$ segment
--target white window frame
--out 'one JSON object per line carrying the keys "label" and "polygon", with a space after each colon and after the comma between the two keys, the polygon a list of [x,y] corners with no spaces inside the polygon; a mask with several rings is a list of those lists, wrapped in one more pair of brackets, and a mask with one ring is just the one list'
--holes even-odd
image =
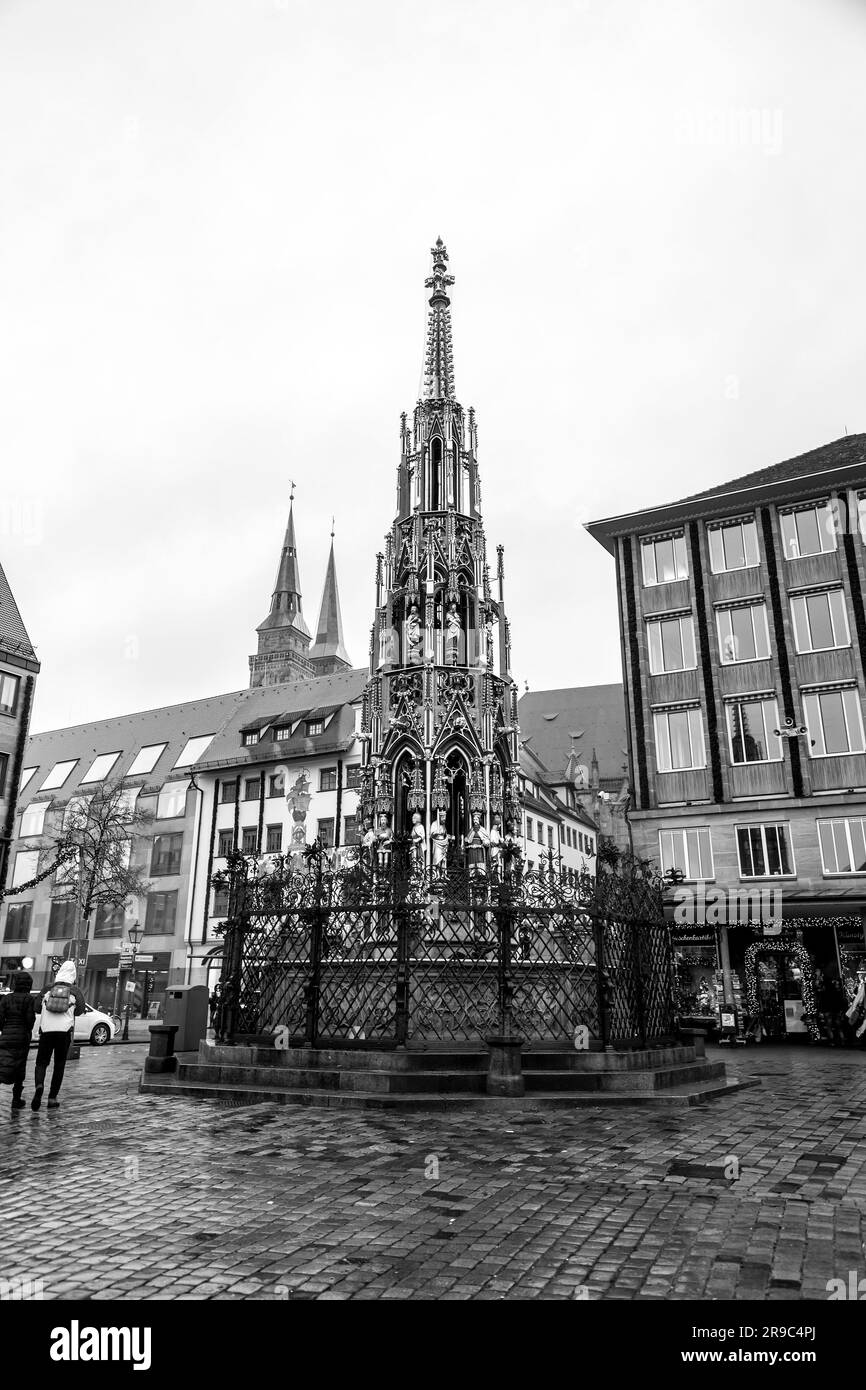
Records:
{"label": "white window frame", "polygon": [[205,735],[196,735],[189,738],[181,751],[180,755],[174,764],[173,769],[189,766],[196,764],[213,741],[215,733]]}
{"label": "white window frame", "polygon": [[[120,756],[120,752],[98,754],[94,759],[85,775],[81,780],[80,785],[104,782],[111,772]],[[102,762],[106,763],[105,771],[94,775],[96,769]]]}
{"label": "white window frame", "polygon": [[[31,803],[22,811],[19,832],[19,838],[28,838],[40,836],[44,833],[44,826],[45,816],[51,804],[49,801]],[[38,826],[34,829],[24,829],[28,822],[28,818],[38,818]],[[41,816],[37,814],[41,811]]]}
{"label": "white window frame", "polygon": [[[725,718],[728,741],[728,751],[732,767],[762,766],[768,763],[783,761],[782,737],[774,735],[773,730],[780,727],[778,705],[778,699],[776,695],[744,693],[724,702]],[[772,718],[764,712],[764,737],[768,752],[774,742],[776,749],[775,755],[760,759],[750,759],[736,760],[734,753],[734,741],[730,715],[732,711],[745,703],[760,703],[766,706],[772,706],[773,711]]]}
{"label": "white window frame", "polygon": [[[753,881],[765,879],[787,879],[796,878],[796,867],[791,833],[789,823],[772,821],[759,823],[739,823],[734,825],[734,836],[737,852],[739,877],[743,880]],[[759,829],[761,834],[764,862],[768,862],[766,831],[770,829],[781,830],[785,832],[789,860],[791,865],[789,872],[782,874],[765,873],[761,874],[746,874],[743,869],[740,854],[739,832],[743,830],[751,832]]]}
{"label": "white window frame", "polygon": [[[697,658],[693,616],[691,612],[656,616],[646,619],[647,633],[647,644],[650,674],[659,675],[688,670],[697,669]],[[682,665],[667,668],[664,664],[664,644],[661,630],[663,625],[669,623],[677,623],[679,627],[680,648],[682,655]],[[688,640],[691,646],[691,660],[687,661],[687,642],[683,634],[683,623],[688,624]],[[659,667],[654,663],[657,654],[663,663]],[[654,641],[653,629],[658,629],[658,634]]]}
{"label": "white window frame", "polygon": [[821,833],[821,826],[831,827],[830,833],[833,844],[834,854],[836,854],[835,837],[832,827],[839,826],[845,826],[845,835],[850,861],[854,861],[850,827],[852,823],[857,822],[861,828],[861,832],[866,840],[866,817],[854,817],[835,817],[819,818],[816,822],[816,830],[821,858],[823,876],[828,877],[853,877],[866,875],[866,869],[841,869],[837,867],[827,867],[824,851],[824,845]]}
{"label": "white window frame", "polygon": [[[845,592],[841,585],[830,588],[818,589],[790,595],[789,599],[796,650],[801,654],[850,648],[851,644],[850,629],[845,601]],[[835,641],[828,647],[815,646],[812,642],[811,624],[809,619],[808,600],[823,596],[827,599],[830,624],[834,639],[838,636],[830,596],[833,592],[840,594],[842,599],[841,611],[845,630],[845,641]],[[808,640],[808,645],[803,644],[804,638]]]}
{"label": "white window frame", "polygon": [[[642,576],[644,587],[654,587],[660,584],[680,582],[689,577],[689,560],[684,531],[681,530],[673,533],[644,537],[640,539]],[[678,571],[672,579],[658,579],[655,545],[670,540],[673,544],[675,567]],[[682,541],[682,553],[678,557],[676,541]],[[680,563],[684,565],[683,573],[679,572]]]}
{"label": "white window frame", "polygon": [[[760,567],[760,553],[756,520],[753,516],[734,519],[707,526],[707,540],[711,572],[715,574],[726,573],[735,573],[745,569]],[[721,557],[724,561],[724,540],[722,532],[739,527],[741,532],[747,527],[751,528],[754,539],[754,560],[746,558],[744,565],[729,566],[725,564],[717,568],[714,561],[712,536],[718,534],[720,541]],[[746,557],[748,548],[743,535],[743,552]]]}
{"label": "white window frame", "polygon": [[[711,829],[707,826],[695,826],[691,827],[674,827],[658,831],[659,849],[659,859],[663,872],[670,868],[676,868],[685,865],[684,876],[685,881],[706,882],[714,880],[715,876]],[[688,839],[689,835],[706,836],[706,851],[709,857],[709,873],[703,874],[691,870],[703,867],[702,862],[692,865]],[[679,861],[677,863],[677,852],[673,853],[670,862],[666,864],[665,845],[665,836],[681,837]],[[697,848],[699,860],[703,860],[704,851],[699,842]]]}
{"label": "white window frame", "polygon": [[[823,687],[819,689],[805,689],[801,691],[801,697],[804,721],[808,730],[810,758],[817,759],[852,756],[866,752],[866,737],[864,731],[861,700],[858,688],[852,685],[845,685],[836,687]],[[839,693],[842,697],[842,711],[849,746],[845,750],[826,752],[823,717],[820,706],[821,696]],[[852,702],[844,699],[849,692],[854,697],[853,708],[856,712],[856,733],[858,737],[857,746],[852,746],[851,736],[852,732],[850,715]],[[816,728],[810,716],[813,700],[817,701],[818,712],[821,721],[820,728]]]}
{"label": "white window frame", "polygon": [[[837,548],[836,527],[830,500],[820,501],[779,511],[779,530],[783,557],[788,561],[820,554],[833,553]],[[817,512],[817,528],[821,545],[821,550],[802,552],[799,547],[799,538],[795,521],[792,527],[797,548],[796,554],[790,553],[788,543],[791,537],[785,537],[785,521],[807,511]],[[832,544],[824,544],[824,540],[831,540]],[[819,514],[824,513],[823,521]]]}
{"label": "white window frame", "polygon": [[258,745],[261,736],[260,729],[242,731],[242,746],[248,747]]}
{"label": "white window frame", "polygon": [[[720,665],[728,666],[768,660],[771,653],[766,601],[762,598],[750,602],[720,605],[716,609],[716,624]],[[725,634],[722,627],[723,617],[728,617],[734,610],[747,610],[751,615],[752,631],[756,653],[758,648],[755,612],[761,612],[763,619],[763,630],[766,643],[766,654],[743,657],[736,656],[730,657],[726,655],[725,643],[728,639],[734,643],[733,626],[729,619],[730,632]]]}
{"label": "white window frame", "polygon": [[[56,790],[63,786],[80,760],[76,759],[60,760],[53,765],[42,785],[41,790]],[[67,770],[57,780],[56,776],[63,767]]]}
{"label": "white window frame", "polygon": [[[188,779],[176,779],[166,782],[161,788],[157,799],[156,820],[176,820],[186,815],[186,802],[190,784]],[[165,798],[171,805],[175,801],[180,801],[181,809],[173,812],[160,810]]]}
{"label": "white window frame", "polygon": [[[653,722],[657,772],[662,773],[702,770],[707,766],[705,733],[703,721],[703,711],[699,705],[653,710]],[[668,720],[671,714],[687,713],[689,717],[689,735],[690,749],[694,758],[696,737],[692,715],[696,713],[700,726],[700,761],[676,768],[672,766],[670,731]],[[661,757],[666,750],[667,758]]]}
{"label": "white window frame", "polygon": [[[129,776],[150,774],[153,770],[167,747],[167,742],[141,746],[125,776]],[[151,753],[155,754],[149,761],[145,756]],[[142,759],[142,766],[136,766]]]}
{"label": "white window frame", "polygon": [[29,881],[39,873],[39,862],[40,854],[39,850],[20,850],[16,852],[13,868],[11,887],[16,888]]}
{"label": "white window frame", "polygon": [[[14,719],[18,709],[21,687],[21,678],[12,672],[0,671],[0,714]],[[12,687],[12,699],[7,702],[5,695],[7,683]]]}

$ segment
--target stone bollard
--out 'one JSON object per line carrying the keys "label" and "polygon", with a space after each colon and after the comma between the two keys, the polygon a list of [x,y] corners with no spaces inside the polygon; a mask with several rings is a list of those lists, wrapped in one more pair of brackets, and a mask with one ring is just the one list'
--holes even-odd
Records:
{"label": "stone bollard", "polygon": [[486,1090],[489,1095],[500,1096],[523,1096],[525,1088],[521,1062],[522,1037],[511,1035],[496,1035],[485,1039],[490,1053]]}
{"label": "stone bollard", "polygon": [[179,1025],[175,1024],[152,1024],[149,1029],[150,1035],[150,1051],[144,1063],[144,1073],[155,1074],[175,1072],[177,1065],[177,1058],[174,1054],[174,1044]]}

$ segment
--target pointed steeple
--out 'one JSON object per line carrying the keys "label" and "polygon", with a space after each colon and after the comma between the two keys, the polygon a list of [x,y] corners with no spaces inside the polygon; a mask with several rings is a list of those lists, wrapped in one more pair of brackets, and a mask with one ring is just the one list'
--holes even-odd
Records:
{"label": "pointed steeple", "polygon": [[293,513],[294,487],[292,483],[288,521],[268,616],[258,627],[258,653],[250,658],[251,686],[267,685],[311,674],[313,669],[308,657],[311,635],[303,616]]}
{"label": "pointed steeple", "polygon": [[288,521],[268,616],[257,630],[261,631],[274,628],[291,626],[309,639],[311,635],[303,617],[293,514],[293,495],[292,491]]}
{"label": "pointed steeple", "polygon": [[434,290],[429,301],[423,394],[425,400],[455,399],[450,302],[446,289],[454,283],[454,276],[447,273],[448,254],[442,239],[438,238],[436,244],[431,250],[433,261],[432,275],[426,279],[425,286]]}
{"label": "pointed steeple", "polygon": [[350,668],[351,664],[343,642],[342,620],[334,552],[334,532],[332,521],[331,544],[318,622],[316,640],[308,655],[318,674],[323,675]]}

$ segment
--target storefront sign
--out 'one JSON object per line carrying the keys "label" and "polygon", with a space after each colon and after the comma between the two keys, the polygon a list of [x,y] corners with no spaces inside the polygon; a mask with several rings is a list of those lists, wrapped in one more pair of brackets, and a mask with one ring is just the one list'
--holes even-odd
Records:
{"label": "storefront sign", "polygon": [[736,1015],[734,1011],[722,1010],[720,1014],[720,1025],[722,1029],[736,1029]]}
{"label": "storefront sign", "polygon": [[675,947],[684,946],[714,946],[716,939],[715,930],[710,927],[685,927],[676,925],[671,928],[671,938]]}

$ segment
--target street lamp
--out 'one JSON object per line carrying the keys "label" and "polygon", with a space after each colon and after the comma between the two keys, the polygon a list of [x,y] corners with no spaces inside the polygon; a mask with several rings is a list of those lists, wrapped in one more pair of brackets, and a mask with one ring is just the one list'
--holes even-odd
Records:
{"label": "street lamp", "polygon": [[[132,947],[132,956],[131,973],[134,983],[135,967],[135,959],[138,945],[143,933],[137,919],[128,930],[127,934]],[[131,990],[127,989],[122,1040],[128,1041],[128,1034]]]}

